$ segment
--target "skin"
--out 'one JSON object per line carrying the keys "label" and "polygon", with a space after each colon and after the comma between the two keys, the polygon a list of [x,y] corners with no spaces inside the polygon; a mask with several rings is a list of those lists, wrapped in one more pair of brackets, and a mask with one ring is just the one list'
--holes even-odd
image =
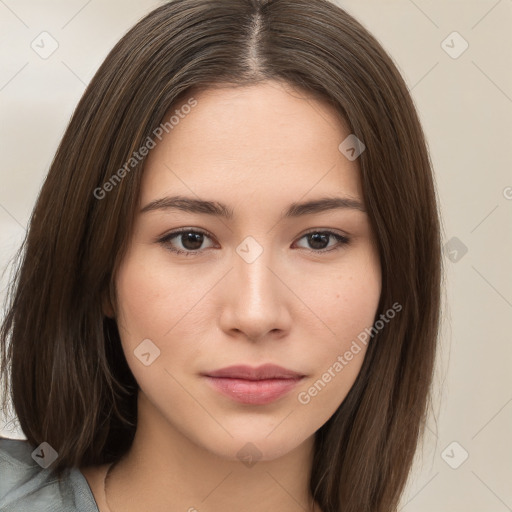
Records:
{"label": "skin", "polygon": [[[220,512],[226,510],[300,512],[313,510],[309,489],[315,431],[325,424],[342,402],[357,377],[366,351],[366,346],[307,404],[299,403],[298,394],[308,390],[350,347],[360,332],[373,324],[381,291],[381,268],[368,213],[355,209],[334,209],[290,219],[280,219],[281,213],[293,202],[336,196],[357,199],[364,205],[357,161],[349,161],[337,148],[350,133],[329,103],[279,82],[271,81],[243,88],[221,87],[194,94],[197,104],[150,152],[142,180],[140,207],[171,194],[222,202],[234,210],[233,220],[172,209],[137,212],[131,243],[116,277],[117,305],[106,313],[117,317],[126,359],[139,385],[139,420],[133,446],[109,476],[107,494],[111,512],[139,510]],[[268,405],[242,405],[213,390],[199,373],[239,364],[254,366],[269,362],[300,372],[306,376],[290,393]],[[163,245],[157,239],[178,228],[193,228],[213,234],[205,237],[197,255],[187,256],[172,253],[170,247],[188,251],[195,247],[180,235]],[[82,468],[101,511],[108,511],[103,498],[103,477],[107,466]],[[161,354],[147,367],[133,353],[143,339],[151,339]],[[235,250],[250,235],[264,250],[252,263],[246,262]],[[350,244],[341,246],[333,236],[316,244],[303,235],[315,229],[346,235]],[[262,455],[251,468],[241,462],[236,453],[250,441]]]}

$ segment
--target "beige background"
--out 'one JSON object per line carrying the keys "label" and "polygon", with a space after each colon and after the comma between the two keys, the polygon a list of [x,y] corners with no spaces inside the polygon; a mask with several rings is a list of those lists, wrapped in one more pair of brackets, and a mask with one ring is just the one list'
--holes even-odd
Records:
{"label": "beige background", "polygon": [[[444,222],[444,243],[450,242],[445,258],[447,281],[440,356],[436,381],[436,407],[400,510],[407,512],[512,512],[512,342],[510,332],[512,313],[512,155],[512,0],[445,1],[439,0],[342,0],[338,2],[370,29],[392,56],[408,82],[422,119],[431,150]],[[0,155],[0,268],[5,268],[23,236],[37,194],[71,114],[86,85],[112,46],[139,18],[162,2],[146,0],[66,0],[45,1],[0,0]],[[44,60],[30,46],[44,30],[60,45],[53,54]],[[10,437],[24,436],[5,421],[0,424],[0,434]],[[6,277],[2,278],[0,300],[5,296]]]}

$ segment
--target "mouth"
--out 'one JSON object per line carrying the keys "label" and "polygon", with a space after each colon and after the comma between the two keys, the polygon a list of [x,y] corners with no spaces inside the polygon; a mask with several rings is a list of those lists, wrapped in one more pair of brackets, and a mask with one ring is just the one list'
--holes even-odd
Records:
{"label": "mouth", "polygon": [[306,375],[274,365],[268,364],[255,368],[242,365],[228,367],[202,374],[205,379],[215,390],[237,402],[252,405],[265,405],[273,402],[289,393]]}

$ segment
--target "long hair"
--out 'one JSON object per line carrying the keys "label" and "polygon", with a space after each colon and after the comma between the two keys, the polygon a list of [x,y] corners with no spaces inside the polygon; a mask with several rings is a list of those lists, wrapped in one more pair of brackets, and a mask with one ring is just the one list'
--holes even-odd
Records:
{"label": "long hair", "polygon": [[[366,148],[358,159],[365,204],[378,244],[382,273],[382,290],[376,318],[397,302],[403,306],[401,313],[371,340],[357,380],[335,414],[316,432],[310,491],[324,512],[389,512],[396,509],[424,428],[430,399],[439,323],[441,275],[440,225],[434,180],[424,136],[409,91],[393,62],[373,36],[343,9],[325,0],[177,0],[158,7],[135,25],[113,48],[89,84],[70,121],[37,200],[15,272],[7,310],[0,334],[2,376],[23,432],[34,447],[46,440],[60,454],[52,470],[59,476],[71,466],[97,465],[117,460],[131,447],[137,423],[136,395],[138,387],[123,355],[117,323],[103,314],[103,301],[115,302],[114,279],[131,233],[145,156],[126,169],[126,162],[155,132],[169,108],[189,92],[228,83],[235,87],[278,79],[326,98]],[[124,167],[123,177],[105,192],[103,186]]]}

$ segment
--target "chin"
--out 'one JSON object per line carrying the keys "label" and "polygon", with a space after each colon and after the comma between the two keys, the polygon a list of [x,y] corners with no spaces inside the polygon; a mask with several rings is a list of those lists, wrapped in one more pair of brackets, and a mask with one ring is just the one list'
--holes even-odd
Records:
{"label": "chin", "polygon": [[201,444],[209,451],[221,458],[226,460],[237,461],[244,463],[250,468],[255,462],[272,461],[278,459],[292,452],[308,439],[308,436],[295,437],[293,433],[284,431],[279,433],[276,432],[269,435],[261,429],[247,429],[244,431],[235,432],[231,431],[233,438],[226,439],[225,437],[217,443],[210,437]]}

